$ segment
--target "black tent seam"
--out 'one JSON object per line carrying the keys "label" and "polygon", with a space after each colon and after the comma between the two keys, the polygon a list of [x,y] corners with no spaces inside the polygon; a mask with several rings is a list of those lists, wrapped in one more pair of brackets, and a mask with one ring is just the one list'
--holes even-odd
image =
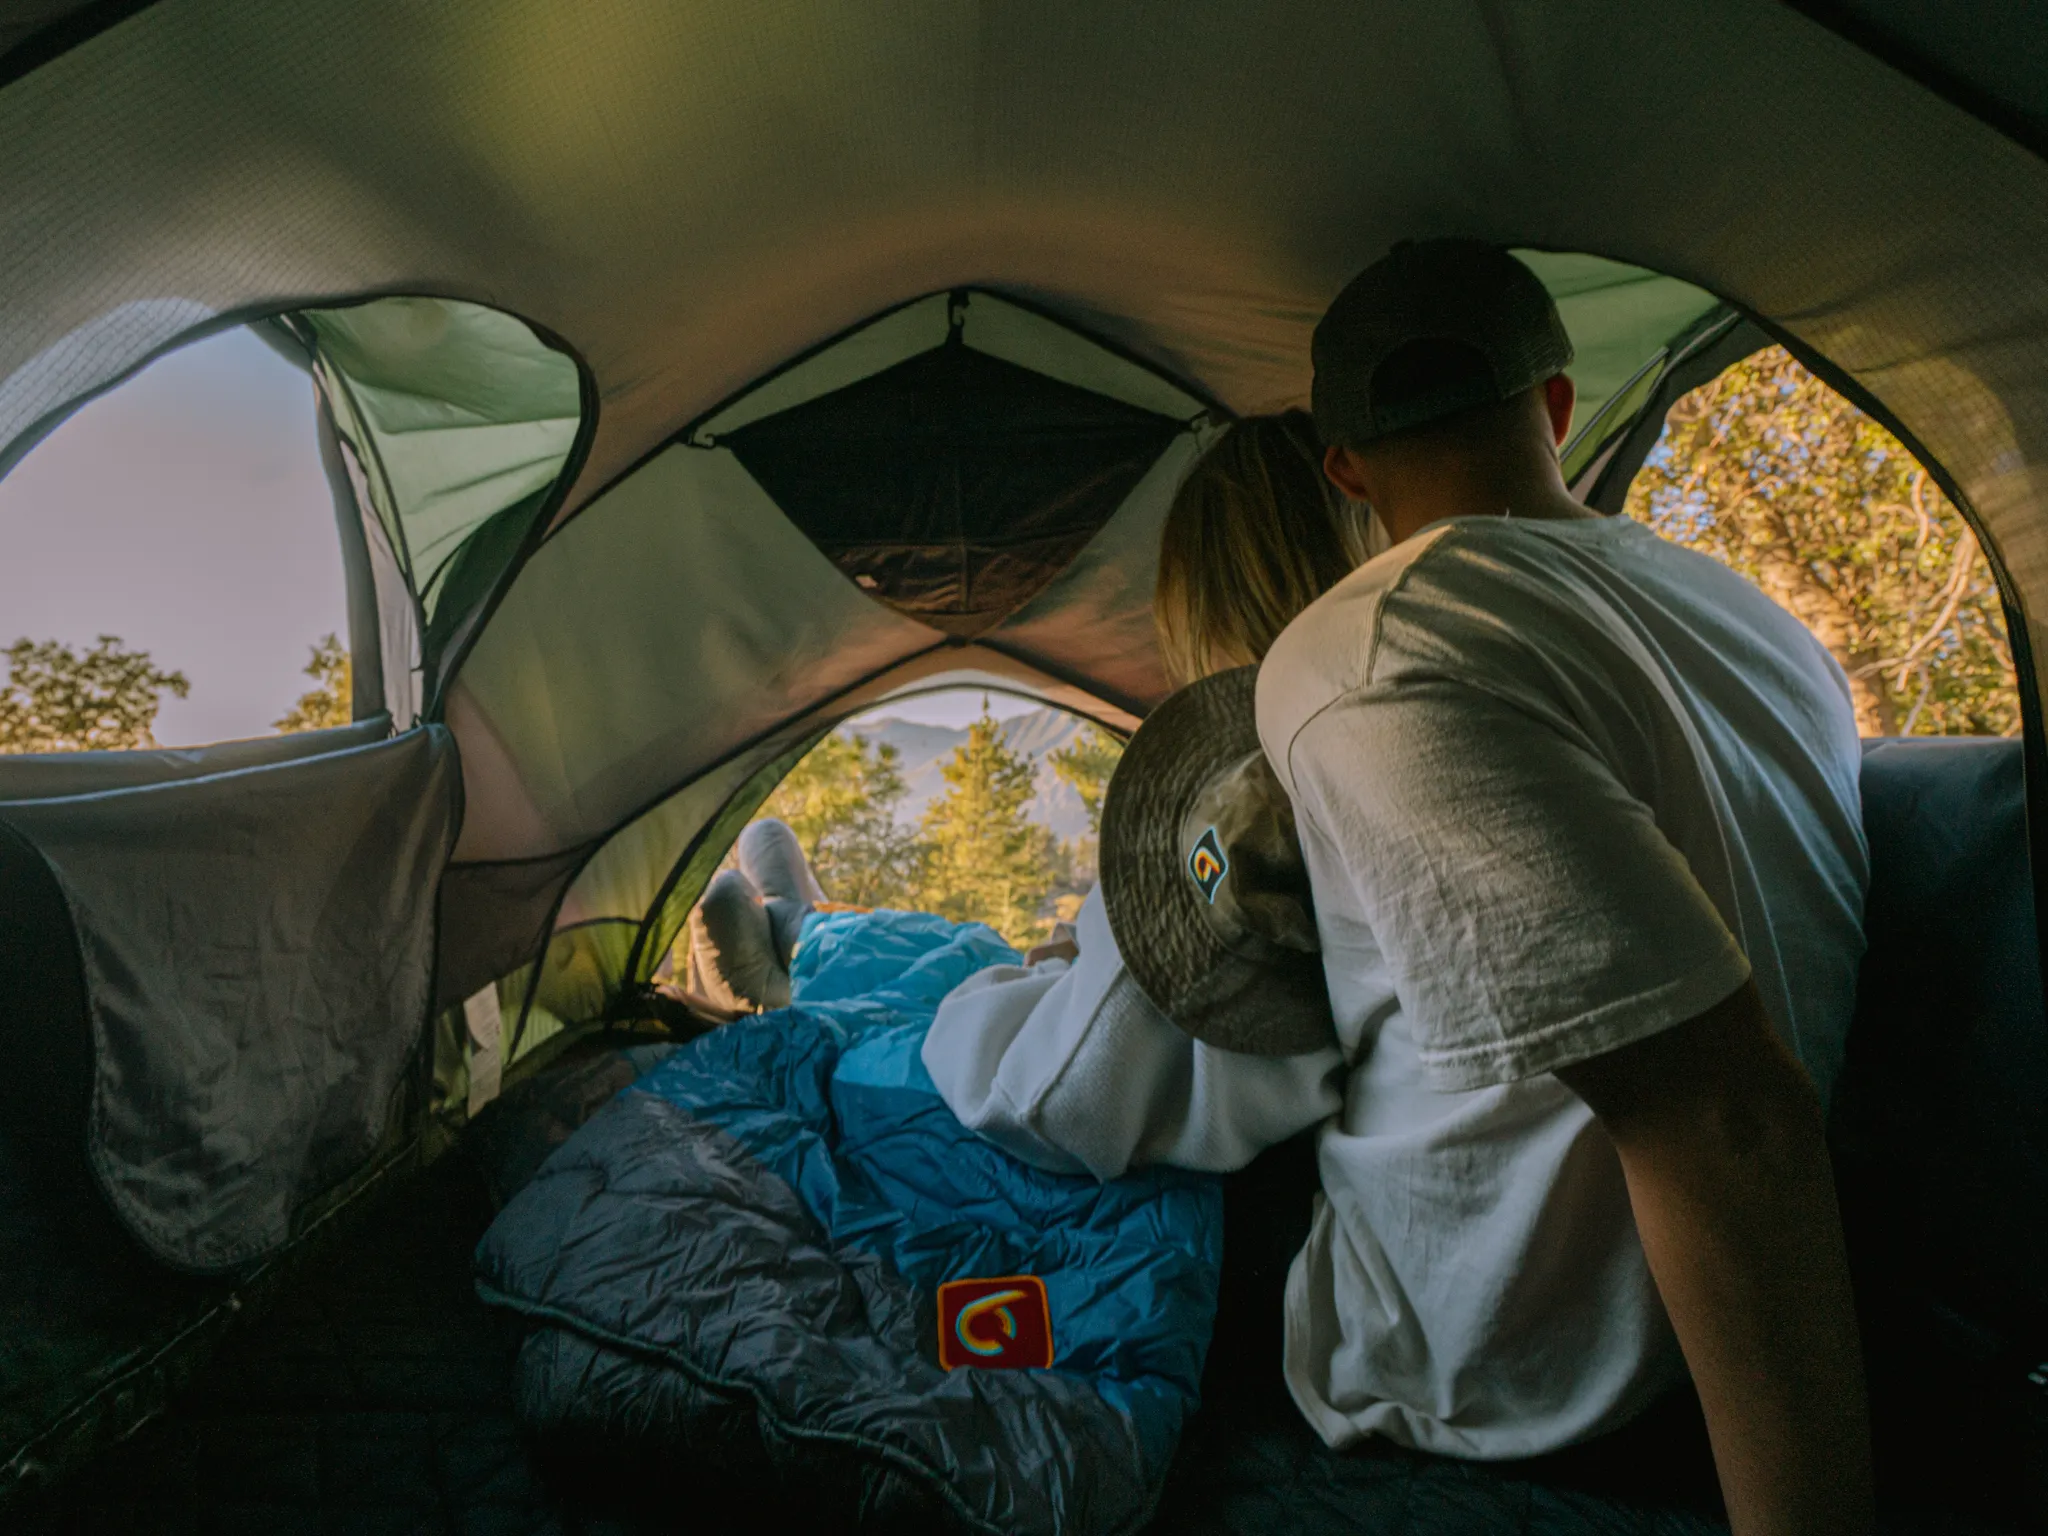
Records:
{"label": "black tent seam", "polygon": [[[541,943],[538,955],[531,963],[532,974],[522,998],[521,1007],[510,1036],[501,1046],[501,1071],[511,1065],[517,1058],[544,971],[547,955],[555,939],[561,935],[609,922],[633,923],[632,918],[605,918],[584,920],[561,927],[554,927],[553,920],[574,879],[573,875],[559,894]],[[495,983],[486,983],[495,989]]]}
{"label": "black tent seam", "polygon": [[0,56],[0,90],[12,84],[155,5],[156,0],[93,0],[89,3],[34,32]]}
{"label": "black tent seam", "polygon": [[1603,415],[1613,402],[1621,399],[1655,368],[1652,386],[1633,411],[1610,426],[1568,486],[1576,496],[1583,485],[1582,504],[1601,512],[1614,510],[1597,505],[1595,492],[1605,489],[1612,476],[1612,462],[1653,418],[1660,423],[1675,400],[1671,382],[1703,356],[1717,349],[1743,326],[1746,318],[1742,311],[1722,302],[1661,349],[1657,357],[1629,379],[1602,408]]}
{"label": "black tent seam", "polygon": [[1086,679],[1062,665],[1048,661],[1021,647],[1002,641],[1000,625],[995,631],[974,638],[970,643],[987,649],[1006,659],[1034,668],[1055,682],[1076,689],[1100,699],[1115,708],[1142,720],[1149,711],[1150,707],[1123,693],[1106,689],[1098,683]]}
{"label": "black tent seam", "polygon": [[[596,841],[602,847],[643,817],[651,814],[673,798],[733,761],[771,740],[782,727],[777,727],[750,738],[685,779],[674,784],[641,809],[620,822]],[[673,890],[685,866],[731,800],[730,794],[721,802],[675,860],[640,922],[643,935]],[[859,679],[814,704],[805,714],[814,713],[903,665],[947,647],[943,641],[910,653]],[[813,746],[837,726],[836,721],[821,728],[812,739]],[[629,956],[629,972],[638,957],[640,940],[636,938],[635,950]],[[746,786],[736,786],[734,795]]]}
{"label": "black tent seam", "polygon": [[511,869],[563,859],[570,855],[587,852],[593,841],[600,843],[605,839],[603,835],[593,840],[577,843],[552,852],[511,858],[452,862],[450,868],[467,870],[474,869]]}
{"label": "black tent seam", "polygon": [[559,926],[551,931],[550,940],[585,929],[612,924],[638,925],[639,919],[630,916],[618,915],[608,915],[578,920],[573,923]]}
{"label": "black tent seam", "polygon": [[[977,294],[987,296],[1074,335],[1105,353],[1140,369],[1196,401],[1206,412],[1233,414],[1205,389],[1168,372],[1165,368],[1059,315],[1041,305],[984,285],[969,285],[929,291],[893,304],[843,329],[796,354],[736,390],[692,419],[674,437],[692,437],[703,425],[778,378],[894,314],[944,294],[948,301],[948,339],[964,330],[964,303]],[[1026,369],[1050,378],[1037,369]],[[962,315],[956,326],[954,315]]]}
{"label": "black tent seam", "polygon": [[[1732,325],[1714,327],[1672,359],[1654,389],[1624,431],[1609,440],[1582,474],[1587,480],[1584,504],[1606,516],[1622,514],[1628,489],[1659,440],[1670,410],[1685,394],[1709,382],[1771,342],[1771,338],[1738,310],[1728,310]],[[1618,467],[1625,463],[1629,466],[1625,479],[1618,474]],[[1703,375],[1698,371],[1704,363],[1712,369]],[[1730,351],[1747,347],[1736,356],[1729,356]]]}
{"label": "black tent seam", "polygon": [[[1235,414],[1204,387],[1169,373],[1165,368],[1034,303],[999,290],[976,285],[961,289],[940,289],[912,296],[878,311],[787,358],[702,411],[628,463],[547,532],[547,539],[558,535],[650,463],[673,447],[712,448],[715,441],[693,442],[696,433],[707,422],[785,374],[884,319],[944,293],[984,294],[1061,328],[1118,359],[1139,368],[1201,404],[1203,409],[1180,423],[1184,430],[1197,431],[1204,422],[1235,420]],[[1178,420],[1155,411],[1164,420]]]}
{"label": "black tent seam", "polygon": [[1196,401],[1202,408],[1201,416],[1217,412],[1224,419],[1234,419],[1236,413],[1198,383],[1176,376],[1163,365],[1068,318],[1033,300],[995,288],[973,285],[960,291],[970,294],[981,293],[1032,315],[1083,339],[1106,353],[1142,370]]}
{"label": "black tent seam", "polygon": [[1878,24],[1858,17],[1840,0],[1782,0],[1786,7],[2039,158],[2048,160],[2048,124],[2026,111],[2012,107],[1991,93]]}
{"label": "black tent seam", "polygon": [[440,663],[430,696],[422,702],[423,717],[439,719],[448,691],[459,678],[460,670],[515,582],[548,537],[555,518],[585,466],[597,432],[602,400],[595,375],[587,360],[563,338],[518,316],[544,343],[570,358],[578,371],[580,424],[555,482],[536,509],[518,547]]}
{"label": "black tent seam", "polygon": [[834,690],[805,708],[802,713],[742,741],[640,804],[595,838],[595,847],[600,847],[636,821],[657,809],[676,793],[688,788],[704,776],[728,765],[739,757],[771,740],[790,725],[833,704],[906,664],[951,647],[952,641],[941,639],[916,650],[910,651]]}

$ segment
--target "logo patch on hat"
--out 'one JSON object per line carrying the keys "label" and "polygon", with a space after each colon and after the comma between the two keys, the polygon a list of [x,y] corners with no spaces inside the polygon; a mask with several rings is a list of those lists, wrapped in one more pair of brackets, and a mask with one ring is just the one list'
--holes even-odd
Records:
{"label": "logo patch on hat", "polygon": [[994,1279],[967,1279],[943,1282],[938,1289],[938,1343],[941,1368],[1049,1368],[1054,1356],[1047,1297],[1043,1281],[1035,1276],[1013,1276]]}
{"label": "logo patch on hat", "polygon": [[1190,874],[1208,902],[1214,904],[1217,889],[1229,871],[1228,861],[1221,848],[1215,827],[1211,826],[1205,830],[1189,855],[1188,866]]}

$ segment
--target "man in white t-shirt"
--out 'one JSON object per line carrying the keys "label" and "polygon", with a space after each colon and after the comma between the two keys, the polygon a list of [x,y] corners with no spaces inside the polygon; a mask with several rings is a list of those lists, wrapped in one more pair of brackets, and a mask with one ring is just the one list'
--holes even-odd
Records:
{"label": "man in white t-shirt", "polygon": [[1591,515],[1564,488],[1555,455],[1571,419],[1570,346],[1542,285],[1506,253],[1468,241],[1400,245],[1342,293],[1315,334],[1315,416],[1332,482],[1374,508],[1394,544],[1300,614],[1264,658],[1256,694],[1260,740],[1296,807],[1338,1031],[1352,1069],[1342,1110],[1318,1146],[1325,1200],[1289,1282],[1287,1372],[1297,1403],[1333,1444],[1364,1432],[1477,1456],[1534,1452],[1618,1425],[1690,1366],[1736,1531],[1865,1530],[1871,1517],[1870,1464],[1859,1350],[1822,1123],[1853,1005],[1867,864],[1858,793],[1859,744],[1841,670],[1803,627],[1739,577],[1627,520]]}
{"label": "man in white t-shirt", "polygon": [[[1025,1155],[1054,1160],[1083,1130],[1102,1149],[1075,1160],[1104,1177],[1151,1158],[1228,1168],[1294,1128],[1328,1117],[1317,1147],[1323,1197],[1287,1285],[1285,1371],[1296,1404],[1332,1446],[1373,1434],[1425,1450],[1486,1460],[1536,1455],[1616,1429],[1691,1370],[1736,1531],[1861,1531],[1871,1519],[1870,1468],[1860,1363],[1822,1122],[1852,1007],[1867,869],[1857,790],[1859,747],[1841,669],[1797,623],[1742,579],[1630,522],[1593,516],[1564,490],[1555,453],[1571,418],[1570,347],[1549,297],[1527,269],[1492,247],[1445,241],[1400,246],[1346,289],[1316,332],[1315,412],[1331,481],[1374,510],[1394,544],[1312,604],[1275,641],[1256,678],[1257,737],[1294,809],[1340,1055],[1261,1057],[1229,1033],[1195,1040],[1185,999],[1205,994],[1187,959],[1210,941],[1175,935],[1215,916],[1201,901],[1110,901],[1092,988],[1020,976],[943,1007],[925,1056],[956,1111]],[[1112,931],[1154,1008],[1116,1004]],[[1160,864],[1201,884],[1192,843]],[[1105,809],[1105,870],[1119,790]]]}

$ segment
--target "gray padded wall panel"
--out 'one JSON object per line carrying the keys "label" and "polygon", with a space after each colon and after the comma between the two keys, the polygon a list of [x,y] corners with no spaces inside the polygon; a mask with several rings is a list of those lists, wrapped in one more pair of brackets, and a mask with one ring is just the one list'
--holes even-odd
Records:
{"label": "gray padded wall panel", "polygon": [[437,886],[459,821],[459,766],[448,731],[432,726],[392,740],[298,761],[91,795],[0,804],[0,819],[36,848],[56,876],[80,939],[95,1058],[88,1136],[93,1169],[117,1214],[155,1258],[182,1269],[217,1272],[263,1256],[289,1239],[298,1211],[359,1169],[376,1146],[431,1003]]}

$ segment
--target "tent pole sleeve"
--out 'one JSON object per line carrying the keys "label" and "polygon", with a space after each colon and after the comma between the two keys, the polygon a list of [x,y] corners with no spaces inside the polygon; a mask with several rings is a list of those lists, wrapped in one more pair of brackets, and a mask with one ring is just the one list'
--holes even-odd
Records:
{"label": "tent pole sleeve", "polygon": [[344,569],[352,685],[351,716],[358,721],[385,710],[384,651],[379,601],[363,520],[341,453],[339,441],[328,406],[316,393],[319,454],[331,493]]}

